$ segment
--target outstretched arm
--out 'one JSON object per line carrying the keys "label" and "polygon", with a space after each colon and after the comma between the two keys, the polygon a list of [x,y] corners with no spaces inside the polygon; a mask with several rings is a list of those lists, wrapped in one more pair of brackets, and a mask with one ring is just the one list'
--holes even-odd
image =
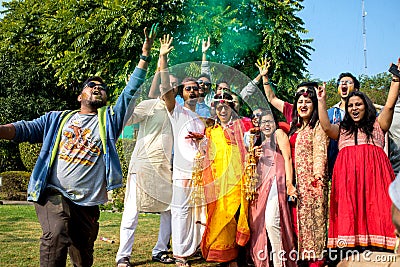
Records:
{"label": "outstretched arm", "polygon": [[6,124],[4,125],[0,125],[0,139],[5,139],[10,140],[14,139],[16,133],[16,129],[15,129],[14,125],[10,124]]}
{"label": "outstretched arm", "polygon": [[318,100],[318,108],[319,120],[322,128],[328,136],[332,139],[337,140],[339,136],[339,125],[335,124],[331,124],[328,116],[326,104],[326,84],[324,81],[324,85],[319,87],[318,90],[317,96]]}
{"label": "outstretched arm", "polygon": [[[393,75],[386,103],[382,111],[378,117],[378,122],[381,128],[384,132],[388,131],[390,127],[392,122],[395,104],[396,104],[399,93],[400,85],[400,77]],[[400,59],[399,57],[397,64],[399,71],[400,69]]]}
{"label": "outstretched arm", "polygon": [[175,105],[175,95],[173,89],[170,85],[169,73],[168,68],[168,54],[172,51],[173,47],[171,45],[174,37],[170,37],[169,34],[163,36],[163,39],[160,38],[160,58],[159,56],[160,64],[160,69],[162,96],[166,104],[167,110],[170,112],[174,109]]}
{"label": "outstretched arm", "polygon": [[258,68],[263,81],[263,87],[268,100],[272,105],[282,113],[283,113],[284,105],[284,101],[278,98],[275,94],[269,82],[268,76],[268,72],[271,62],[266,60],[267,59],[263,58],[258,60],[255,64]]}

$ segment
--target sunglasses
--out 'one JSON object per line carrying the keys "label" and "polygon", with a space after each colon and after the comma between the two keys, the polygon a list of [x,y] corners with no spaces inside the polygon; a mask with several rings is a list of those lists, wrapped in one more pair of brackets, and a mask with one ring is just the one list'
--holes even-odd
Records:
{"label": "sunglasses", "polygon": [[184,88],[184,90],[189,92],[189,91],[193,90],[194,91],[199,91],[199,87],[195,86],[188,86]]}
{"label": "sunglasses", "polygon": [[339,80],[338,85],[346,85],[344,84],[350,85],[354,83],[351,81],[340,81]]}
{"label": "sunglasses", "polygon": [[210,82],[206,82],[202,80],[198,80],[197,83],[200,85],[202,85],[205,84],[203,85],[208,87],[212,84]]}
{"label": "sunglasses", "polygon": [[108,88],[106,84],[98,84],[92,81],[90,82],[88,82],[85,86],[85,87],[94,88],[96,87],[100,89],[101,90],[107,91]]}

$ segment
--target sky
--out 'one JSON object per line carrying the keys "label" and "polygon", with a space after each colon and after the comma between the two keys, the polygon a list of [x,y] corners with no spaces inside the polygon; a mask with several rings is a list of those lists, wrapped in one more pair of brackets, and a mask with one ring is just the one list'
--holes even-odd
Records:
{"label": "sky", "polygon": [[342,72],[350,72],[357,76],[364,74],[370,76],[387,71],[391,62],[396,63],[400,53],[400,0],[364,0],[364,6],[366,13],[365,19],[366,45],[366,68],[365,65],[362,10],[362,0],[305,0],[301,3],[305,8],[297,14],[304,22],[308,33],[301,37],[315,40],[310,44],[315,50],[311,51],[310,60],[307,68],[311,74],[311,78],[327,81],[338,76]]}
{"label": "sky", "polygon": [[309,31],[304,37],[314,39],[311,45],[315,50],[311,52],[310,60],[307,68],[311,74],[311,78],[318,79],[325,81],[336,78],[343,72],[350,72],[357,76],[364,74],[370,76],[387,71],[391,62],[396,63],[400,55],[400,0],[364,0],[364,8],[367,14],[365,18],[366,46],[366,55],[367,63],[365,69],[364,56],[363,25],[362,12],[362,0],[305,0],[301,3],[305,8],[297,14],[305,23],[304,27]]}

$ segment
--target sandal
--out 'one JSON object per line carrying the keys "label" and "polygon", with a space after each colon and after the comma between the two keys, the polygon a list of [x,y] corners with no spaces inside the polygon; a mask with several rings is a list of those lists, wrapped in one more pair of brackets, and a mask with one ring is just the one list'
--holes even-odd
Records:
{"label": "sandal", "polygon": [[177,267],[191,267],[190,262],[187,260],[183,258],[175,258],[175,262]]}
{"label": "sandal", "polygon": [[152,256],[152,261],[155,261],[160,262],[164,264],[171,264],[175,263],[175,259],[169,256],[167,251],[162,251],[157,254],[158,255]]}
{"label": "sandal", "polygon": [[132,266],[129,260],[129,257],[124,257],[120,259],[119,259],[117,263],[117,267],[130,267]]}

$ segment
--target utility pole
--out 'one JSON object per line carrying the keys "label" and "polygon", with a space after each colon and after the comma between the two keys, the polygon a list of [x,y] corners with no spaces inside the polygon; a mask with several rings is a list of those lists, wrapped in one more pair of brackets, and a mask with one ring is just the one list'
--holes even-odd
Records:
{"label": "utility pole", "polygon": [[367,14],[366,10],[365,12],[364,0],[362,0],[362,15],[363,33],[363,43],[364,51],[363,49],[364,55],[364,74],[367,74],[367,55],[366,38],[366,27],[365,18]]}

